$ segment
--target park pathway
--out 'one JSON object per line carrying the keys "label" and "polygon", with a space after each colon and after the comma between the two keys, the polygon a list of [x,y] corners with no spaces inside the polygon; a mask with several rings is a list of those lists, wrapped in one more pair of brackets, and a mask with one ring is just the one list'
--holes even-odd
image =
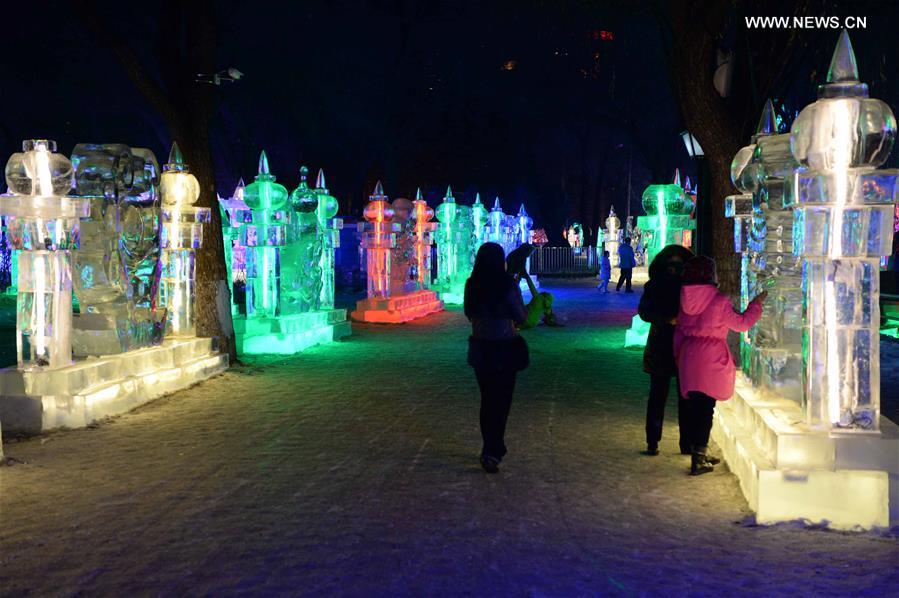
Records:
{"label": "park pathway", "polygon": [[289,358],[260,358],[207,382],[90,429],[62,432],[5,445],[6,453],[25,463],[0,469],[0,594],[161,594],[468,595],[769,595],[778,590],[803,594],[884,595],[899,589],[899,544],[895,535],[838,533],[792,525],[755,527],[735,479],[725,468],[697,479],[686,475],[688,459],[677,454],[673,408],[658,458],[641,456],[646,385],[639,352],[620,348],[639,294],[597,295],[587,282],[550,284],[567,327],[528,331],[533,366],[521,376],[506,438],[510,451],[497,476],[487,476],[478,467],[477,389],[465,360],[466,322],[458,308],[402,326],[355,325],[352,338]]}

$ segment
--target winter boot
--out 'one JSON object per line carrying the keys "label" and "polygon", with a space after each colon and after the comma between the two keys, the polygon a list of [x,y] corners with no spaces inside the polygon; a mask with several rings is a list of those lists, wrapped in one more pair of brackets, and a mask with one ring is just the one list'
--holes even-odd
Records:
{"label": "winter boot", "polygon": [[711,472],[714,470],[714,465],[708,456],[708,450],[707,446],[694,446],[691,459],[691,468],[690,475],[696,476]]}
{"label": "winter boot", "polygon": [[650,456],[656,456],[659,454],[658,443],[652,442],[654,443],[647,443],[647,447],[645,451],[642,452],[642,454]]}

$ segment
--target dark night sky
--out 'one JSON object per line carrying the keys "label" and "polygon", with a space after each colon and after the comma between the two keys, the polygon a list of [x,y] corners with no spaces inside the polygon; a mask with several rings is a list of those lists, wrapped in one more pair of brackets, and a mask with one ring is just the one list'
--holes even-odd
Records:
{"label": "dark night sky", "polygon": [[[218,88],[219,110],[212,127],[218,192],[229,195],[239,178],[253,179],[260,149],[267,149],[273,171],[289,189],[297,185],[299,164],[325,168],[332,193],[339,198],[344,215],[357,215],[376,179],[382,178],[389,196],[411,196],[419,185],[434,206],[449,183],[461,201],[468,204],[478,190],[486,204],[499,194],[508,212],[523,202],[556,242],[563,223],[578,215],[578,198],[587,193],[599,207],[597,217],[604,219],[610,204],[625,214],[628,163],[632,163],[632,205],[636,212],[641,191],[649,183],[669,179],[675,167],[694,169],[677,134],[682,128],[672,93],[662,25],[652,3],[612,2],[421,2],[396,0],[363,2],[217,2],[219,68],[236,67],[246,74],[240,82]],[[134,88],[115,59],[99,45],[68,3],[18,4],[3,33],[6,82],[0,103],[0,139],[4,156],[18,150],[22,138],[50,137],[68,154],[76,142],[119,142],[151,148],[163,162],[171,140],[163,123]],[[153,69],[156,33],[167,17],[148,4],[103,2],[107,13]],[[612,31],[614,41],[593,39],[598,31]],[[512,71],[502,66],[514,60]]]}

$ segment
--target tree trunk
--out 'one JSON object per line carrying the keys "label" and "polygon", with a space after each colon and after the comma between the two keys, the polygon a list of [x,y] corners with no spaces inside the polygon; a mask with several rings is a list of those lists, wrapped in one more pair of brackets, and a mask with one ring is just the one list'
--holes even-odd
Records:
{"label": "tree trunk", "polygon": [[676,93],[679,98],[685,125],[703,148],[710,172],[709,197],[700,197],[699,201],[711,202],[710,211],[711,221],[702,224],[711,227],[711,244],[722,290],[733,295],[739,291],[740,266],[738,257],[733,248],[733,233],[732,222],[724,216],[724,197],[735,192],[730,180],[730,162],[740,148],[739,129],[713,85],[713,67],[717,49],[714,34],[724,26],[728,4],[709,0],[697,1],[679,0],[673,3],[670,18],[673,35],[672,76]]}

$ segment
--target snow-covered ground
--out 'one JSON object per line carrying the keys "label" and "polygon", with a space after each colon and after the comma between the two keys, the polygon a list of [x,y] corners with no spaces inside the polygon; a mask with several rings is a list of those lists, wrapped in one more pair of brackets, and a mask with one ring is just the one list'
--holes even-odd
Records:
{"label": "snow-covered ground", "polygon": [[[838,533],[794,525],[755,527],[735,478],[724,469],[695,479],[686,475],[688,459],[677,454],[673,408],[658,458],[640,456],[647,382],[639,351],[620,349],[639,294],[596,295],[591,283],[544,281],[568,326],[527,332],[533,364],[520,378],[506,439],[510,452],[497,476],[487,476],[478,468],[477,389],[465,362],[466,323],[458,309],[400,326],[355,325],[351,339],[290,358],[260,358],[213,380],[96,427],[6,444],[6,454],[26,463],[0,469],[0,594],[269,593],[380,595],[409,594],[496,595],[773,595],[886,595],[899,589],[899,540],[895,535]],[[899,351],[884,350],[883,381],[895,380]]]}

